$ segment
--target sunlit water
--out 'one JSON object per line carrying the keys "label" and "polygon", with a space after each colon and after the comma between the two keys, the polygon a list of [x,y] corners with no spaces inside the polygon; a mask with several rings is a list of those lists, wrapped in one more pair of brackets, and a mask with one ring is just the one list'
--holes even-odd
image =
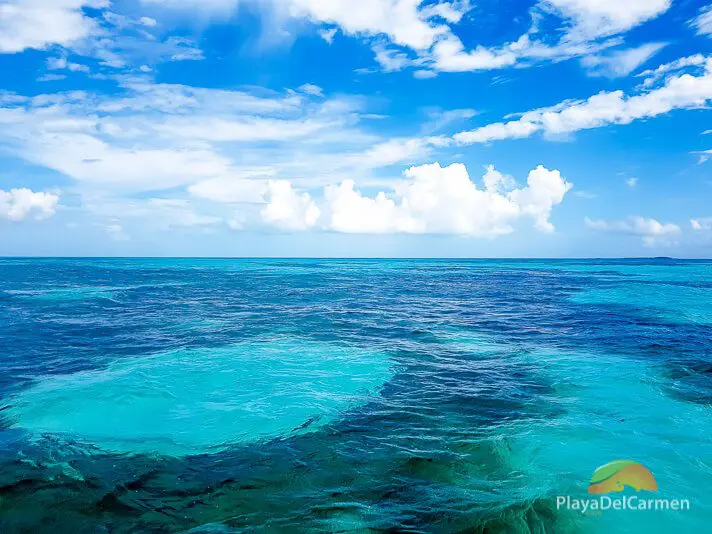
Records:
{"label": "sunlit water", "polygon": [[[712,263],[657,260],[579,262],[236,260],[19,260],[0,260],[0,422],[0,532],[542,532],[706,532],[712,519],[712,340]],[[556,509],[556,496],[584,497],[593,470],[615,459],[631,459],[645,464],[658,480],[658,497],[690,499],[691,511],[581,513]]]}

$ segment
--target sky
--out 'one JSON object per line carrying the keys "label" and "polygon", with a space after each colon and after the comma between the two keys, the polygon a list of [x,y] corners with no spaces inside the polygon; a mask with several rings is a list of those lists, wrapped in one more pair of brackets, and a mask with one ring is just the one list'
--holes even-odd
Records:
{"label": "sky", "polygon": [[407,257],[712,257],[712,5],[706,0],[103,0],[0,0],[0,255],[18,256]]}

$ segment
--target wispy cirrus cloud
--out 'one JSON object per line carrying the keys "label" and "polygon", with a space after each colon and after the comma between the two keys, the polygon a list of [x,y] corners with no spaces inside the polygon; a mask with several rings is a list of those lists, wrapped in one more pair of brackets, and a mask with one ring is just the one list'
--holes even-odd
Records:
{"label": "wispy cirrus cloud", "polygon": [[456,142],[463,145],[492,142],[500,140],[526,138],[538,133],[555,136],[569,134],[584,130],[614,125],[624,125],[639,120],[655,117],[676,110],[702,108],[712,99],[712,59],[705,59],[704,66],[698,68],[698,75],[684,74],[668,77],[663,84],[655,88],[646,88],[628,96],[622,91],[602,92],[585,100],[565,101],[551,107],[538,109],[520,114],[519,119],[485,125],[473,130],[460,132],[454,136]]}
{"label": "wispy cirrus cloud", "polygon": [[700,8],[698,15],[690,21],[690,25],[695,29],[698,35],[712,36],[712,4]]}
{"label": "wispy cirrus cloud", "polygon": [[648,43],[637,47],[626,49],[620,49],[596,55],[590,55],[582,58],[581,63],[587,70],[590,76],[599,76],[611,78],[617,78],[626,76],[635,71],[647,62],[667,45],[666,43]]}

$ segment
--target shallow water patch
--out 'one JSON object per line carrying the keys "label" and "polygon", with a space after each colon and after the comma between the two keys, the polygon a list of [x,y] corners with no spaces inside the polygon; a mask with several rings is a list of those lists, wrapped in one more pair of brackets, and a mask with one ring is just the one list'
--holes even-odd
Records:
{"label": "shallow water patch", "polygon": [[629,459],[640,462],[653,472],[660,489],[657,493],[640,492],[639,498],[685,498],[692,502],[694,513],[663,511],[647,513],[608,512],[599,516],[581,514],[581,532],[624,531],[671,531],[677,527],[687,531],[700,530],[710,509],[704,495],[712,471],[707,452],[711,444],[712,427],[709,423],[710,408],[673,399],[664,393],[664,381],[655,367],[614,355],[568,352],[540,349],[529,354],[553,380],[557,394],[550,399],[565,410],[559,417],[532,422],[518,420],[507,431],[511,467],[524,474],[530,491],[553,502],[557,495],[587,498],[587,486],[592,473],[597,467],[618,459]]}
{"label": "shallow water patch", "polygon": [[104,369],[42,379],[12,399],[7,413],[13,427],[27,430],[34,434],[54,434],[89,443],[110,453],[155,453],[180,456],[216,452],[234,444],[265,440],[314,430],[332,420],[345,410],[366,400],[391,377],[390,358],[384,353],[293,338],[283,338],[267,342],[247,342],[219,348],[172,351],[144,358],[118,361]]}

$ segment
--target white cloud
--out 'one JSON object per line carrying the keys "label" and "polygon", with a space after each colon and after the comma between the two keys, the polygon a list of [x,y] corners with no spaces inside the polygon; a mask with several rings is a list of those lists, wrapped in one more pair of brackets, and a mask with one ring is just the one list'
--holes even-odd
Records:
{"label": "white cloud", "polygon": [[[320,26],[318,34],[330,44],[338,30],[348,35],[371,40],[378,64],[387,72],[414,66],[418,78],[433,77],[437,71],[458,72],[495,69],[545,60],[558,60],[590,54],[617,43],[610,40],[602,42],[600,37],[625,31],[664,12],[671,0],[630,0],[624,3],[613,0],[542,0],[534,7],[532,27],[517,40],[497,46],[486,47],[479,44],[468,50],[455,31],[472,4],[468,0],[427,2],[420,0],[363,0],[355,10],[352,0],[230,0],[140,0],[152,14],[158,10],[179,10],[195,18],[230,17],[241,4],[271,13],[267,20],[306,19]],[[109,0],[11,0],[1,6],[4,16],[0,18],[0,52],[17,52],[29,48],[46,48],[54,44],[71,47],[81,54],[98,58],[105,66],[119,68],[152,64],[148,59],[178,61],[203,59],[203,53],[193,41],[174,36],[162,41],[148,32],[157,26],[156,18],[145,16],[135,19],[106,11],[101,22],[82,13],[82,6],[108,8]],[[545,15],[554,17],[566,27],[573,26],[559,41],[552,44],[551,34],[537,38],[540,19]],[[637,60],[633,51],[615,62],[615,73]],[[600,69],[607,71],[612,60],[602,57]]]}
{"label": "white cloud", "polygon": [[631,188],[635,188],[638,184],[639,180],[637,177],[630,177],[625,180],[626,185]]}
{"label": "white cloud", "polygon": [[658,82],[668,74],[672,72],[677,72],[690,67],[697,67],[704,66],[708,59],[703,54],[694,54],[696,55],[680,58],[671,62],[663,64],[654,69],[647,70],[635,76],[645,78],[643,83],[645,87],[651,86]]}
{"label": "white cloud", "polygon": [[435,78],[439,75],[436,71],[424,69],[420,69],[422,70],[417,70],[413,72],[413,74],[414,78],[419,79],[430,79]]}
{"label": "white cloud", "polygon": [[590,39],[614,34],[628,30],[642,23],[657,17],[667,11],[672,4],[672,0],[543,0],[541,5],[557,10],[564,16],[572,20],[574,25],[570,32],[573,37],[584,39]]}
{"label": "white cloud", "polygon": [[68,70],[71,72],[89,72],[89,66],[85,65],[68,61],[67,56],[62,56],[58,57],[51,57],[47,59],[46,64],[48,70]]}
{"label": "white cloud", "polygon": [[[415,67],[419,78],[432,77],[436,71],[457,72],[496,69],[544,60],[558,60],[590,54],[620,43],[620,40],[604,38],[622,33],[665,12],[671,6],[671,0],[631,0],[624,2],[613,0],[540,0],[532,10],[532,27],[518,39],[498,46],[485,47],[479,44],[468,50],[454,30],[472,6],[470,1],[425,3],[421,0],[365,0],[354,10],[352,0],[285,0],[280,2],[256,4],[274,7],[292,17],[306,18],[317,24],[337,25],[345,34],[381,40],[373,47],[377,61],[386,72],[397,71],[407,67]],[[543,17],[555,18],[567,30],[558,42],[552,44],[550,35],[538,37]],[[618,59],[615,65],[618,72],[634,62],[642,63],[643,49]],[[333,38],[333,27],[321,31],[329,43]]]}
{"label": "white cloud", "polygon": [[228,159],[209,149],[144,148],[115,146],[89,135],[77,133],[58,136],[48,135],[29,144],[38,152],[25,153],[26,159],[56,170],[79,181],[126,191],[147,191],[165,189],[190,183],[201,177],[205,178],[227,174],[230,163]]}
{"label": "white cloud", "polygon": [[270,181],[267,185],[268,190],[265,197],[267,203],[261,213],[263,221],[268,224],[284,230],[293,231],[309,229],[315,225],[320,216],[321,212],[308,193],[300,194],[293,189],[291,183],[285,180]]}
{"label": "white cloud", "polygon": [[663,86],[630,96],[621,91],[603,92],[581,101],[565,101],[553,107],[540,109],[521,114],[519,119],[504,123],[494,123],[469,131],[459,133],[454,136],[455,141],[462,144],[484,143],[496,140],[521,138],[530,136],[537,132],[552,136],[568,134],[583,130],[613,125],[625,125],[637,120],[655,117],[677,109],[703,108],[712,98],[712,59],[707,59],[702,73],[698,75],[684,74],[668,78]]}
{"label": "white cloud", "polygon": [[[277,3],[259,4],[276,6],[290,16],[306,18],[318,24],[337,25],[345,34],[389,40],[388,46],[380,42],[373,46],[377,61],[387,73],[412,66],[417,68],[418,77],[432,76],[435,71],[454,72],[499,69],[528,61],[557,60],[591,54],[616,44],[620,44],[620,40],[604,39],[624,32],[665,12],[671,6],[671,0],[631,0],[624,2],[613,0],[540,0],[532,11],[532,27],[517,40],[498,46],[486,47],[479,44],[468,50],[456,33],[455,28],[472,6],[469,1],[425,3],[421,0],[366,0],[359,9],[354,9],[351,0],[287,0]],[[551,44],[550,36],[535,37],[540,31],[540,21],[545,16],[557,18],[568,29],[557,43]],[[617,72],[636,62],[642,63],[642,49],[620,58],[615,65]],[[331,41],[333,34],[327,33],[327,42]]]}
{"label": "white cloud", "polygon": [[632,216],[624,220],[616,221],[595,220],[587,217],[585,220],[586,227],[592,230],[604,232],[623,233],[642,237],[644,245],[651,246],[671,244],[670,237],[681,233],[681,228],[677,225],[670,223],[663,223],[651,218],[645,218],[638,216]]}
{"label": "white cloud", "polygon": [[148,17],[144,16],[139,19],[139,22],[143,25],[147,27],[156,27],[158,24],[156,20],[150,17]]}
{"label": "white cloud", "polygon": [[517,61],[517,55],[512,51],[511,46],[498,49],[491,49],[477,46],[474,50],[466,51],[464,45],[460,39],[453,35],[439,41],[433,48],[433,60],[437,69],[446,72],[462,72],[497,69],[514,65]]}
{"label": "white cloud", "polygon": [[309,95],[315,96],[322,97],[324,96],[323,89],[315,84],[305,84],[299,87],[300,91]]}
{"label": "white cloud", "polygon": [[332,44],[335,37],[338,31],[336,28],[331,28],[329,29],[325,29],[318,32],[320,37],[329,44]]}
{"label": "white cloud", "polygon": [[442,146],[447,142],[446,139],[438,137],[429,137],[427,138],[396,138],[377,144],[364,153],[356,156],[356,159],[368,161],[375,168],[385,167],[391,165],[399,163],[411,163],[426,158],[431,152],[433,146]]}
{"label": "white cloud", "polygon": [[504,123],[494,123],[469,131],[457,133],[454,137],[455,141],[460,144],[467,144],[488,143],[494,141],[508,139],[516,139],[529,137],[534,133],[540,130],[540,126],[534,123],[518,120]]}
{"label": "white cloud", "polygon": [[100,95],[82,92],[57,93],[30,98],[8,95],[0,103],[0,145],[10,153],[32,163],[54,169],[87,186],[126,192],[154,191],[183,186],[194,186],[193,191],[206,197],[218,198],[222,186],[227,197],[234,196],[233,179],[246,169],[262,168],[266,164],[279,169],[290,178],[314,175],[315,168],[326,174],[344,167],[366,169],[385,163],[390,164],[417,152],[420,145],[397,151],[397,146],[378,146],[379,137],[358,130],[360,99],[345,97],[327,99],[290,91],[276,93],[256,89],[252,92],[203,89],[176,85],[156,84],[143,78],[120,78],[122,86],[117,94]]}
{"label": "white cloud", "polygon": [[[325,187],[322,208],[318,207],[307,193],[298,194],[288,182],[271,182],[270,204],[263,212],[264,221],[288,229],[306,229],[316,226],[336,232],[374,234],[400,233],[421,234],[452,234],[470,236],[495,236],[514,232],[513,223],[522,218],[532,218],[540,231],[551,232],[554,228],[549,219],[554,206],[560,204],[572,186],[556,170],[552,171],[540,166],[530,172],[525,187],[515,188],[514,180],[489,167],[484,178],[485,187],[481,188],[471,180],[464,165],[458,164],[442,167],[438,163],[408,168],[405,172],[403,180],[394,185],[389,193],[382,191],[372,196],[365,195],[357,189],[353,180],[346,180],[339,184]],[[272,213],[266,213],[273,204]]]}
{"label": "white cloud", "polygon": [[390,72],[399,71],[412,64],[412,61],[407,54],[401,51],[385,47],[381,43],[373,46],[376,60],[382,68],[383,72]]}
{"label": "white cloud", "polygon": [[45,49],[54,44],[66,46],[76,42],[97,31],[98,27],[94,20],[84,15],[82,7],[100,8],[109,6],[109,0],[7,0],[0,5],[0,53],[18,53],[30,48],[37,49]]}
{"label": "white cloud", "polygon": [[[47,49],[54,46],[59,46],[65,49],[59,58],[51,58],[48,62],[49,69],[64,69],[87,72],[89,67],[80,63],[69,63],[66,58],[69,50],[76,55],[93,58],[99,61],[100,66],[115,69],[137,68],[143,64],[150,65],[159,62],[203,59],[202,51],[193,39],[172,35],[155,35],[151,32],[157,25],[157,21],[150,17],[134,18],[107,10],[111,5],[110,0],[6,0],[0,3],[0,53],[17,53],[29,49]],[[97,13],[84,11],[88,7],[102,10]]]}
{"label": "white cloud", "polygon": [[708,231],[712,230],[712,217],[708,217],[710,218],[691,219],[691,226],[694,230],[699,231]]}
{"label": "white cloud", "polygon": [[160,134],[177,138],[183,137],[187,140],[203,140],[213,142],[233,142],[284,141],[302,138],[314,134],[319,131],[339,126],[338,121],[307,119],[302,121],[271,118],[254,117],[248,115],[240,118],[224,119],[213,117],[201,122],[196,122],[195,117],[170,117],[162,124],[157,124],[153,127],[156,132]]}
{"label": "white cloud", "polygon": [[512,190],[516,187],[516,182],[513,177],[504,174],[496,170],[493,165],[488,165],[486,168],[486,172],[483,177],[483,181],[486,190],[500,193]]}
{"label": "white cloud", "polygon": [[421,16],[427,19],[439,17],[452,24],[456,24],[460,22],[464,16],[471,8],[471,4],[470,0],[461,0],[456,2],[446,2],[434,4],[429,4],[422,7]]}
{"label": "white cloud", "polygon": [[640,67],[667,45],[666,43],[648,43],[635,48],[614,51],[597,55],[585,56],[581,61],[582,65],[587,69],[590,76],[600,76],[612,78],[616,78],[626,76]]}
{"label": "white cloud", "polygon": [[700,9],[698,16],[691,22],[692,25],[695,29],[698,35],[712,36],[712,5],[708,5]]}
{"label": "white cloud", "polygon": [[16,222],[23,221],[27,216],[34,214],[34,219],[41,220],[52,217],[55,213],[56,208],[59,202],[59,196],[53,193],[39,192],[35,192],[26,188],[20,188],[8,191],[0,190],[0,217]]}
{"label": "white cloud", "polygon": [[377,234],[388,233],[421,233],[422,225],[410,215],[409,210],[397,205],[395,201],[389,198],[382,192],[378,193],[374,198],[364,197],[356,190],[354,180],[346,180],[337,186],[328,186],[325,191],[325,198],[328,208],[326,228],[337,232],[352,233]]}
{"label": "white cloud", "polygon": [[438,37],[449,31],[447,26],[427,21],[420,11],[421,0],[362,0],[356,10],[352,0],[288,0],[279,3],[279,7],[288,11],[291,16],[307,18],[319,23],[338,24],[344,33],[351,35],[367,34],[372,36],[385,35],[395,44],[405,46],[415,50],[429,49]]}
{"label": "white cloud", "polygon": [[[363,0],[355,10],[351,0],[232,0],[140,0],[152,14],[158,10],[179,10],[195,18],[230,17],[241,4],[271,13],[265,20],[306,19],[319,26],[318,34],[330,44],[337,32],[371,40],[378,64],[387,72],[413,67],[418,78],[433,77],[438,71],[457,72],[496,69],[545,60],[558,60],[590,54],[618,43],[611,40],[602,42],[600,37],[625,31],[665,11],[671,0],[631,0],[625,3],[608,0],[541,0],[532,11],[532,27],[517,40],[497,46],[486,47],[479,44],[468,50],[455,31],[472,5],[468,0],[427,2],[420,0]],[[83,14],[81,6],[109,7],[107,0],[12,0],[4,18],[13,31],[4,34],[5,42],[0,39],[0,51],[15,52],[30,48],[45,48],[53,44],[71,46],[80,53],[101,59],[103,65],[115,68],[152,64],[149,58],[178,61],[203,59],[203,53],[195,43],[184,38],[169,37],[163,42],[148,31],[158,25],[155,18],[146,15],[136,19],[106,11],[101,23]],[[559,41],[552,44],[551,34],[537,38],[540,20],[544,15],[553,16],[566,27],[573,26]],[[633,51],[624,60],[634,62]]]}
{"label": "white cloud", "polygon": [[516,189],[509,193],[509,197],[518,205],[521,212],[534,218],[536,227],[540,230],[546,232],[553,232],[555,229],[549,219],[554,206],[562,202],[566,194],[573,186],[564,179],[558,170],[551,171],[540,165],[528,175],[528,187],[521,189]]}

